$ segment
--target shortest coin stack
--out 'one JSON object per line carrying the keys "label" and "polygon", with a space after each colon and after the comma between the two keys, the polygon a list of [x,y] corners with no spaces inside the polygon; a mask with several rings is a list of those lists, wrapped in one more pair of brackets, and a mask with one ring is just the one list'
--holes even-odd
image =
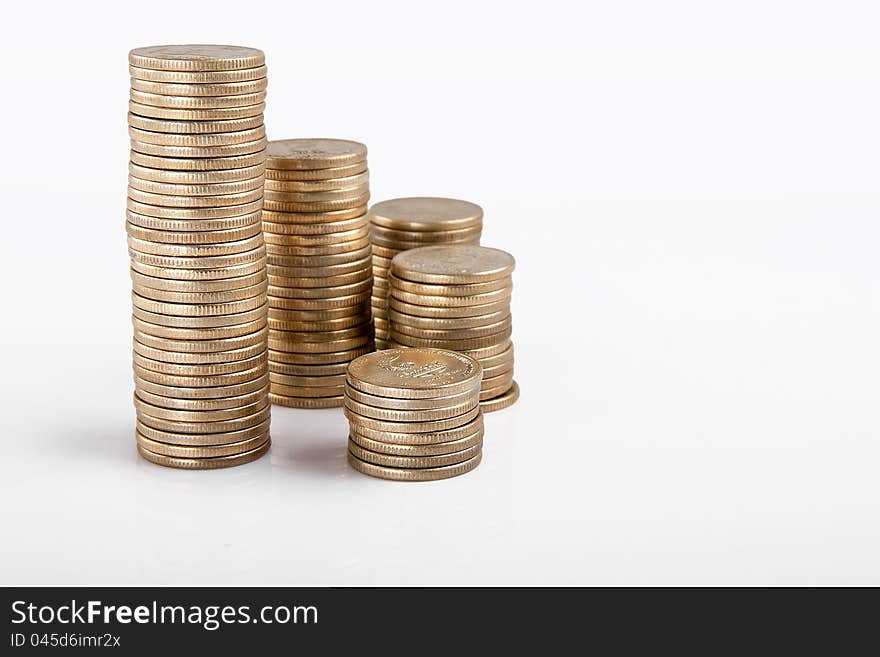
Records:
{"label": "shortest coin stack", "polygon": [[479,362],[467,356],[446,350],[429,348],[404,348],[374,352],[357,358],[349,365],[345,389],[345,414],[349,421],[348,459],[353,468],[365,474],[381,478],[404,481],[424,481],[450,478],[473,470],[482,461],[483,419],[479,402],[482,371]]}

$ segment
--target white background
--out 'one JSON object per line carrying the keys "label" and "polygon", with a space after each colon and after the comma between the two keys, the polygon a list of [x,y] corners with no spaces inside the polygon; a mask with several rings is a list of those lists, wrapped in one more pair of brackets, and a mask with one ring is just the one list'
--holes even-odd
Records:
{"label": "white background", "polygon": [[[880,584],[880,258],[880,78],[876,2],[763,2],[479,4],[447,1],[429,10],[420,3],[32,3],[9,8],[2,29],[2,364],[0,384],[0,584]],[[129,285],[125,234],[127,51],[134,46],[183,42],[233,43],[264,48],[271,76],[266,120],[270,138],[322,136],[358,139],[368,144],[373,200],[410,195],[447,195],[475,201],[485,208],[484,242],[515,254],[514,335],[522,399],[513,409],[488,415],[484,462],[469,476],[431,484],[402,484],[366,478],[345,465],[346,424],[340,411],[274,410],[271,455],[249,466],[214,472],[183,472],[156,467],[135,456],[131,399]]]}

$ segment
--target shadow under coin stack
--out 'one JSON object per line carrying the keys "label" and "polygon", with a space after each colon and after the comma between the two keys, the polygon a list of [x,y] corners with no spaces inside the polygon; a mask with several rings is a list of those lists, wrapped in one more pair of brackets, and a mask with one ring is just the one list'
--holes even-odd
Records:
{"label": "shadow under coin stack", "polygon": [[131,264],[134,336],[133,349],[138,452],[146,459],[161,465],[192,469],[227,467],[252,461],[266,452],[270,445],[267,354],[266,253],[261,228],[265,141],[263,110],[267,80],[263,52],[249,48],[195,45],[146,47],[131,51],[129,59],[132,82],[129,122],[131,156],[126,223]]}
{"label": "shadow under coin stack", "polygon": [[388,345],[388,318],[387,307],[388,281],[387,274],[391,260],[397,253],[408,249],[435,244],[479,244],[482,228],[483,212],[479,205],[460,200],[434,197],[413,197],[388,200],[375,204],[370,208],[374,282],[372,307],[377,349],[385,349]]}
{"label": "shadow under coin stack", "polygon": [[393,259],[389,275],[390,291],[389,302],[390,338],[393,346],[432,347],[447,349],[466,354],[479,361],[483,370],[480,403],[485,413],[512,405],[519,396],[519,387],[513,379],[514,356],[511,338],[512,322],[510,307],[514,258],[504,251],[480,246],[457,245],[424,247],[399,254]]}
{"label": "shadow under coin stack", "polygon": [[310,408],[342,406],[347,364],[355,357],[373,351],[373,333],[370,312],[372,277],[367,207],[369,188],[365,145],[353,141],[329,139],[292,139],[272,142],[268,145],[263,225],[268,254],[269,289],[269,365],[272,403],[289,407]]}
{"label": "shadow under coin stack", "polygon": [[478,362],[467,356],[440,349],[394,349],[376,352],[359,357],[349,365],[345,390],[345,414],[349,421],[348,462],[360,472],[380,478],[407,481],[437,480],[456,476],[473,470],[482,459],[483,421],[479,400],[482,371]]}

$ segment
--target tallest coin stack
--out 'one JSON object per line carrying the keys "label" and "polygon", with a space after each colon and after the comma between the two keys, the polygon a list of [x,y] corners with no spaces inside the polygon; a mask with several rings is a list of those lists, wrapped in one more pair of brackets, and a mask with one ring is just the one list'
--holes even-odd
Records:
{"label": "tallest coin stack", "polygon": [[133,286],[134,366],[137,450],[144,458],[162,465],[194,469],[224,467],[249,462],[264,454],[269,446],[266,252],[261,229],[266,140],[263,113],[267,82],[264,55],[260,50],[230,46],[191,45],[138,48],[129,53],[131,80],[129,124],[131,156],[126,220]]}

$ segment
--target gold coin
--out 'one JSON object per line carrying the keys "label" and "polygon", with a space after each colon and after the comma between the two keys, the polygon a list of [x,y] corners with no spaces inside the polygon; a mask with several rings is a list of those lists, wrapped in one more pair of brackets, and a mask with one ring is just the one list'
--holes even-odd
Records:
{"label": "gold coin", "polygon": [[373,252],[375,260],[374,265],[381,267],[384,271],[390,267],[390,263],[394,256],[402,250],[400,249],[391,249],[378,245],[374,245]]}
{"label": "gold coin", "polygon": [[265,361],[250,369],[233,373],[218,375],[201,375],[191,376],[162,374],[142,367],[133,362],[133,369],[139,380],[171,387],[200,388],[218,388],[245,383],[260,379],[264,374],[268,373],[268,365]]}
{"label": "gold coin", "polygon": [[266,90],[268,83],[266,77],[248,81],[216,83],[187,83],[157,82],[142,80],[133,77],[129,79],[131,88],[135,90],[153,94],[176,96],[214,97],[221,96],[230,96],[256,93]]}
{"label": "gold coin", "polygon": [[233,326],[239,326],[255,320],[266,321],[266,306],[262,305],[254,309],[241,312],[223,315],[195,316],[170,315],[148,311],[133,305],[132,312],[133,316],[145,322],[169,328],[198,329],[208,329]]}
{"label": "gold coin", "polygon": [[265,65],[265,54],[258,49],[229,45],[201,44],[190,44],[186,45],[163,45],[138,48],[131,50],[129,54],[129,65],[154,70],[179,71],[222,71],[253,68]]}
{"label": "gold coin", "polygon": [[[215,292],[206,292],[198,291],[186,292],[172,291],[150,288],[137,285],[132,286],[133,291],[140,296],[154,301],[175,304],[206,304],[211,305],[242,301],[253,298],[266,293],[268,286],[268,282],[264,281],[249,287]],[[199,286],[196,282],[193,286]]]}
{"label": "gold coin", "polygon": [[321,192],[362,187],[367,187],[369,180],[369,173],[365,171],[353,175],[325,180],[282,180],[266,179],[265,189],[282,192]]}
{"label": "gold coin", "polygon": [[237,169],[206,171],[175,171],[142,166],[129,162],[129,174],[138,179],[169,184],[192,185],[200,185],[259,180],[264,180],[265,165],[261,164]]}
{"label": "gold coin", "polygon": [[135,394],[134,403],[137,410],[152,417],[169,421],[196,422],[200,423],[227,420],[245,417],[262,410],[268,408],[268,399],[266,394],[259,395],[252,403],[232,408],[209,410],[176,410],[154,405],[145,401]]}
{"label": "gold coin", "polygon": [[509,329],[513,326],[509,315],[502,320],[479,327],[474,328],[438,329],[427,329],[409,326],[392,321],[389,327],[392,332],[402,334],[416,338],[444,340],[460,340],[487,337]]}
{"label": "gold coin", "polygon": [[258,200],[238,205],[233,205],[226,207],[177,208],[163,207],[141,202],[128,198],[127,207],[131,212],[147,216],[165,219],[194,220],[230,218],[253,214],[261,209],[262,201]]}
{"label": "gold coin", "polygon": [[[509,371],[491,378],[484,378],[481,387],[480,399],[488,399],[496,395],[507,391],[511,386],[513,382],[513,369]],[[494,391],[496,394],[489,394]]]}
{"label": "gold coin", "polygon": [[213,458],[234,456],[249,452],[268,442],[268,433],[251,439],[228,445],[214,446],[177,446],[151,440],[136,432],[136,440],[139,447],[151,453],[167,457],[179,458],[202,459],[209,460]]}
{"label": "gold coin", "polygon": [[353,362],[349,368],[349,382],[351,386],[366,393],[385,397],[406,398],[433,398],[451,395],[476,389],[482,376],[482,369],[478,362],[466,356],[448,351],[430,349],[398,349],[366,355]]}
{"label": "gold coin", "polygon": [[469,411],[457,416],[436,420],[414,421],[390,421],[380,420],[364,416],[351,411],[348,407],[344,407],[344,413],[348,419],[351,426],[364,427],[392,433],[422,433],[438,431],[456,427],[469,422],[481,413],[478,405]]}
{"label": "gold coin", "polygon": [[244,261],[252,261],[261,258],[264,244],[262,234],[259,233],[250,237],[234,241],[214,244],[183,244],[155,242],[148,240],[139,239],[130,235],[127,239],[130,251],[136,251],[138,259],[143,260],[143,256],[149,255],[165,257],[199,258],[237,256],[244,253],[252,254]]}
{"label": "gold coin", "polygon": [[406,423],[411,422],[423,422],[446,419],[459,416],[475,408],[478,404],[478,399],[472,399],[452,406],[428,409],[391,409],[379,407],[374,407],[368,404],[364,404],[347,397],[345,407],[362,418],[368,418],[386,421]]}
{"label": "gold coin", "polygon": [[[214,107],[194,108],[189,108],[185,105],[168,107],[151,104],[143,104],[134,100],[134,95],[139,92],[132,91],[132,98],[129,102],[129,114],[148,118],[187,122],[210,121],[218,121],[257,118],[262,121],[265,108],[265,92],[243,98],[254,98],[254,104],[239,104],[226,106],[220,105]],[[166,98],[165,104],[178,100],[197,101],[223,101],[223,97],[186,97],[155,96],[151,94],[142,94],[156,98]],[[224,97],[230,100],[236,97]]]}
{"label": "gold coin", "polygon": [[193,387],[166,385],[142,379],[135,374],[134,378],[136,392],[140,396],[141,392],[152,393],[163,397],[184,400],[222,399],[236,397],[257,391],[267,389],[269,382],[268,371],[263,377],[239,384],[221,385],[209,387]]}
{"label": "gold coin", "polygon": [[328,255],[322,255],[299,257],[288,257],[276,255],[268,256],[268,263],[279,268],[298,268],[302,267],[306,264],[310,267],[321,267],[349,263],[360,262],[370,254],[370,247],[367,245],[361,249]]}
{"label": "gold coin", "polygon": [[163,146],[198,148],[209,148],[235,145],[254,141],[265,137],[265,126],[261,124],[256,127],[233,132],[217,133],[194,133],[180,134],[145,130],[129,125],[129,134],[131,139],[142,143]]}
{"label": "gold coin", "polygon": [[506,342],[511,335],[511,328],[490,335],[474,338],[452,339],[419,338],[397,332],[392,324],[389,331],[389,336],[392,341],[411,347],[430,347],[460,352],[489,346]]}
{"label": "gold coin", "polygon": [[373,234],[380,239],[393,245],[398,242],[403,243],[416,243],[425,246],[440,242],[457,242],[457,243],[479,239],[482,228],[478,226],[469,228],[431,231],[407,231],[387,228],[373,223]]}
{"label": "gold coin", "polygon": [[508,276],[496,280],[479,283],[460,285],[423,284],[401,279],[389,271],[388,280],[396,289],[413,294],[435,296],[471,297],[512,288],[512,278]]}
{"label": "gold coin", "polygon": [[224,282],[237,285],[241,278],[266,271],[266,257],[254,261],[235,266],[201,269],[186,269],[151,265],[132,260],[130,267],[138,273],[148,276],[183,282],[202,282],[219,285]]}
{"label": "gold coin", "polygon": [[348,366],[347,362],[318,365],[300,365],[288,363],[278,363],[270,360],[269,365],[269,372],[279,374],[310,377],[345,375]]}
{"label": "gold coin", "polygon": [[310,409],[339,407],[343,404],[343,399],[341,395],[329,397],[315,398],[290,397],[274,393],[270,393],[269,397],[271,404],[288,407]]}
{"label": "gold coin", "polygon": [[345,374],[329,375],[302,375],[284,374],[270,371],[270,383],[287,386],[300,387],[331,387],[338,388],[344,386],[345,382]]}
{"label": "gold coin", "polygon": [[180,364],[211,364],[241,362],[258,356],[263,357],[267,349],[267,344],[265,339],[250,345],[234,349],[229,349],[222,351],[194,352],[182,351],[174,351],[169,348],[178,346],[173,344],[166,347],[164,342],[159,348],[138,342],[137,335],[133,338],[133,352],[151,360]]}
{"label": "gold coin", "polygon": [[451,319],[477,317],[482,317],[499,312],[510,313],[510,300],[503,300],[480,305],[466,306],[452,306],[436,307],[428,305],[421,305],[404,302],[392,296],[388,301],[388,308],[408,315],[427,318],[438,318]]}
{"label": "gold coin", "polygon": [[283,352],[303,354],[338,352],[345,351],[361,347],[372,342],[372,335],[362,335],[350,338],[330,340],[323,342],[298,342],[278,338],[278,333],[270,330],[269,341],[269,348],[275,352]]}
{"label": "gold coin", "polygon": [[145,228],[126,222],[126,230],[129,236],[145,241],[172,244],[213,244],[235,242],[253,237],[261,232],[261,224],[257,221],[250,225],[236,228],[204,231],[196,231],[178,232]]}
{"label": "gold coin", "polygon": [[302,299],[309,298],[316,299],[320,298],[337,297],[353,295],[371,290],[373,282],[369,279],[346,285],[330,286],[323,288],[318,287],[306,288],[268,286],[268,295],[280,298],[297,298]]}
{"label": "gold coin", "polygon": [[282,321],[324,321],[363,315],[369,311],[369,309],[366,304],[359,304],[355,306],[350,306],[332,309],[318,310],[305,310],[303,311],[269,308],[268,316]]}
{"label": "gold coin", "polygon": [[201,84],[211,84],[248,81],[266,78],[267,69],[265,65],[249,68],[224,71],[175,71],[157,70],[130,65],[129,70],[131,77],[136,79],[155,82]]}
{"label": "gold coin", "polygon": [[[365,336],[369,334],[371,325],[368,319],[353,326],[332,330],[312,331],[314,330],[302,331],[294,331],[274,330],[270,328],[270,338],[278,340],[286,340],[292,342],[304,342],[308,343],[321,342],[327,342]],[[363,317],[363,315],[359,315],[355,317]]]}
{"label": "gold coin", "polygon": [[446,466],[464,462],[480,454],[482,449],[482,442],[457,452],[442,455],[424,456],[409,456],[390,455],[365,449],[350,439],[348,445],[350,454],[361,461],[381,466],[411,469],[420,469]]}
{"label": "gold coin", "polygon": [[269,284],[280,287],[298,287],[302,288],[333,287],[370,279],[370,272],[366,269],[355,271],[349,273],[324,277],[285,277],[269,275]]}
{"label": "gold coin", "polygon": [[220,363],[171,363],[146,357],[134,351],[132,361],[140,367],[158,373],[179,376],[216,376],[236,373],[253,368],[267,362],[267,356],[265,348],[262,352],[245,359]]}
{"label": "gold coin", "polygon": [[[205,328],[193,328],[167,327],[146,321],[134,316],[132,322],[135,330],[152,337],[164,340],[177,340],[183,343],[189,341],[204,341],[211,345],[215,341],[233,338],[243,338],[254,334],[267,326],[266,318],[262,317],[257,320],[223,327]],[[145,342],[139,338],[141,342],[155,346],[152,342]]]}
{"label": "gold coin", "polygon": [[236,455],[207,458],[184,458],[161,455],[146,449],[140,445],[137,446],[138,452],[142,457],[151,462],[161,466],[195,470],[212,469],[237,466],[254,461],[264,455],[269,449],[271,442],[267,435],[267,439],[258,448]]}
{"label": "gold coin", "polygon": [[411,445],[390,443],[353,434],[349,434],[349,440],[363,448],[373,452],[401,456],[431,456],[454,453],[478,445],[482,445],[484,432],[481,427],[477,432],[472,435],[456,440],[440,443],[421,445]]}
{"label": "gold coin", "polygon": [[288,267],[271,265],[267,267],[269,275],[281,278],[301,278],[308,279],[327,278],[349,274],[353,272],[361,272],[370,266],[370,256],[368,254],[359,260],[355,260],[324,266],[312,266]]}
{"label": "gold coin", "polygon": [[276,201],[268,199],[264,200],[264,206],[267,210],[277,212],[292,212],[315,213],[358,208],[365,205],[368,201],[370,197],[370,193],[364,193],[359,196],[341,200],[331,201],[307,202],[298,202]]}
{"label": "gold coin", "polygon": [[262,198],[262,189],[256,189],[238,193],[207,196],[187,196],[160,194],[156,194],[129,187],[128,192],[129,199],[154,206],[177,208],[212,208],[234,206],[257,201]]}
{"label": "gold coin", "polygon": [[[419,248],[432,245],[422,242],[402,241],[396,240],[394,241],[388,240],[377,235],[374,232],[371,236],[373,243],[376,248],[383,248],[389,251],[397,251],[397,252]],[[475,240],[466,240],[468,241],[455,242],[449,241],[442,244],[450,246],[455,245],[475,245],[479,242]]]}
{"label": "gold coin", "polygon": [[474,419],[463,425],[444,430],[420,433],[400,432],[391,432],[375,429],[361,425],[350,425],[350,435],[354,436],[356,440],[363,437],[396,445],[427,445],[440,444],[463,439],[483,430],[483,419],[482,414],[478,414]]}
{"label": "gold coin", "polygon": [[303,191],[280,191],[268,189],[265,190],[265,199],[273,201],[299,203],[330,202],[335,201],[348,201],[362,197],[369,192],[369,185],[361,185],[350,188],[317,192],[313,191],[301,192]]}
{"label": "gold coin", "polygon": [[289,386],[272,382],[271,389],[272,394],[281,395],[288,397],[323,398],[339,396],[342,391],[342,386],[328,386],[324,387],[310,386]]}
{"label": "gold coin", "polygon": [[130,155],[131,162],[140,166],[179,171],[202,171],[225,170],[263,165],[265,158],[265,152],[261,150],[253,153],[241,155],[218,157],[170,157],[150,155],[131,150]]}
{"label": "gold coin", "polygon": [[492,368],[504,363],[512,363],[514,360],[514,351],[512,342],[508,341],[506,348],[502,351],[490,356],[484,356],[478,358],[485,371],[488,368]]}
{"label": "gold coin", "polygon": [[353,253],[361,254],[365,248],[369,248],[369,239],[365,237],[362,239],[349,242],[312,246],[299,246],[267,243],[266,247],[271,263],[283,266],[294,266],[309,265],[316,258],[321,257],[344,256]]}
{"label": "gold coin", "polygon": [[276,212],[266,209],[263,213],[263,220],[272,223],[291,223],[299,225],[311,223],[317,224],[319,223],[336,222],[348,219],[352,219],[363,216],[366,211],[366,205],[343,210],[321,212]]}
{"label": "gold coin", "polygon": [[400,481],[429,481],[445,479],[465,474],[478,466],[482,457],[482,452],[467,461],[458,464],[435,467],[412,469],[397,468],[372,464],[359,459],[349,451],[348,458],[350,465],[361,473],[378,478]]}
{"label": "gold coin", "polygon": [[[138,244],[136,240],[129,238],[129,255],[134,262],[172,269],[210,269],[233,267],[260,261],[266,258],[264,246],[260,246],[236,253],[231,253],[213,256],[205,255],[178,256],[173,254],[167,256],[147,253],[138,249],[147,248],[146,243]],[[185,252],[192,253],[196,246],[189,246]],[[241,240],[250,244],[240,246],[250,246],[256,242],[249,240]],[[257,237],[262,241],[262,236]]]}
{"label": "gold coin", "polygon": [[251,404],[264,403],[267,398],[268,380],[266,385],[259,389],[242,395],[211,399],[181,399],[159,395],[140,389],[136,391],[136,396],[140,399],[151,404],[154,408],[159,407],[174,411],[198,413],[227,411],[236,412],[238,408]]}
{"label": "gold coin", "polygon": [[413,197],[388,200],[373,205],[370,210],[373,223],[387,228],[410,231],[441,231],[467,228],[482,225],[483,211],[478,205],[464,201],[454,199],[430,197]]}
{"label": "gold coin", "polygon": [[260,226],[261,213],[258,211],[236,216],[207,219],[172,219],[150,216],[127,210],[126,217],[128,224],[141,228],[165,232],[210,232],[228,230],[239,228],[247,228],[255,225]]}
{"label": "gold coin", "polygon": [[[139,344],[148,348],[182,354],[202,354],[206,355],[221,354],[247,348],[252,349],[256,348],[265,349],[267,343],[268,331],[264,326],[244,335],[217,339],[170,339],[153,336],[135,327],[133,337]],[[223,356],[218,356],[218,363],[223,360]]]}
{"label": "gold coin", "polygon": [[282,181],[314,181],[337,180],[367,172],[367,164],[365,160],[350,165],[318,169],[293,170],[293,169],[288,170],[272,168],[267,174],[267,179]]}
{"label": "gold coin", "polygon": [[[263,137],[258,139],[235,144],[218,146],[175,146],[145,143],[134,139],[130,139],[130,144],[132,151],[132,160],[134,160],[134,153],[151,156],[170,158],[226,158],[243,155],[262,154],[268,141]],[[317,210],[325,208],[314,208]]]}
{"label": "gold coin", "polygon": [[318,310],[333,309],[343,307],[357,306],[365,302],[369,301],[370,296],[369,292],[361,292],[344,296],[316,299],[301,299],[273,297],[268,298],[269,307],[274,308],[294,310]]}
{"label": "gold coin", "polygon": [[[226,200],[230,194],[239,194],[247,192],[260,192],[262,185],[262,178],[232,182],[192,185],[165,183],[139,179],[134,176],[129,175],[129,189],[152,194],[160,195],[160,200],[164,200],[168,197],[179,197],[202,196],[214,197],[218,196]],[[185,198],[183,204],[179,200],[172,203],[164,202],[156,202],[145,199],[138,199],[144,202],[151,203],[155,205],[169,205],[173,207],[185,207],[191,205]],[[207,203],[196,203],[197,206],[214,206],[230,204],[226,202],[211,202]],[[247,201],[259,199],[260,194],[256,193]],[[232,204],[245,201],[232,201]]]}
{"label": "gold coin", "polygon": [[245,94],[240,94],[221,96],[184,96],[140,91],[135,89],[130,89],[130,102],[149,107],[198,111],[222,110],[259,105],[265,102],[266,90]]}
{"label": "gold coin", "polygon": [[397,326],[400,332],[409,333],[409,328],[455,331],[469,329],[494,324],[510,316],[509,309],[503,310],[477,317],[455,318],[429,318],[406,314],[390,308],[388,312],[389,319]]}
{"label": "gold coin", "polygon": [[264,126],[263,119],[260,115],[235,119],[215,120],[168,120],[142,116],[132,113],[128,113],[128,126],[145,131],[163,133],[171,133],[180,135],[193,134],[205,134],[234,133]]}
{"label": "gold coin", "polygon": [[353,327],[358,327],[370,321],[370,313],[362,313],[355,315],[335,319],[319,321],[287,321],[271,317],[268,320],[269,326],[271,330],[298,332],[310,332],[321,333],[327,331],[335,331]]}
{"label": "gold coin", "polygon": [[269,360],[275,362],[280,363],[306,365],[323,365],[344,362],[348,362],[362,355],[369,353],[373,351],[373,345],[368,342],[365,346],[359,347],[344,351],[337,352],[317,353],[301,353],[274,351],[270,349],[269,354]]}
{"label": "gold coin", "polygon": [[428,246],[403,252],[394,257],[391,267],[392,273],[400,278],[414,282],[440,284],[468,284],[489,281],[510,276],[515,266],[515,261],[511,255],[501,250],[478,246],[459,245],[449,246]]}
{"label": "gold coin", "polygon": [[226,433],[246,429],[268,421],[270,414],[268,398],[262,408],[248,415],[225,420],[199,421],[168,420],[152,416],[142,411],[142,405],[137,408],[137,419],[139,424],[155,430],[177,433],[192,434],[207,434]]}
{"label": "gold coin", "polygon": [[337,139],[289,139],[272,141],[267,151],[268,157],[268,165],[274,169],[291,170],[307,170],[342,167],[365,161],[367,154],[367,149],[363,144],[353,141]]}
{"label": "gold coin", "polygon": [[[323,249],[323,247],[342,247],[351,250],[360,250],[369,244],[368,231],[364,229],[357,229],[340,233],[302,235],[273,233],[271,229],[264,224],[264,238],[267,245],[278,247],[288,247],[298,249]],[[353,244],[357,244],[357,247],[349,247]]]}
{"label": "gold coin", "polygon": [[376,408],[381,408],[402,411],[416,411],[437,409],[470,404],[472,406],[478,402],[479,389],[468,390],[451,395],[424,399],[403,399],[369,394],[353,388],[350,384],[346,384],[346,396],[356,402]]}
{"label": "gold coin", "polygon": [[269,232],[278,234],[303,236],[310,235],[321,235],[330,234],[339,235],[339,239],[347,239],[347,235],[355,230],[359,231],[358,237],[369,234],[369,224],[364,215],[353,218],[327,222],[298,224],[293,222],[287,223],[278,223],[270,221],[264,218],[264,228]]}

